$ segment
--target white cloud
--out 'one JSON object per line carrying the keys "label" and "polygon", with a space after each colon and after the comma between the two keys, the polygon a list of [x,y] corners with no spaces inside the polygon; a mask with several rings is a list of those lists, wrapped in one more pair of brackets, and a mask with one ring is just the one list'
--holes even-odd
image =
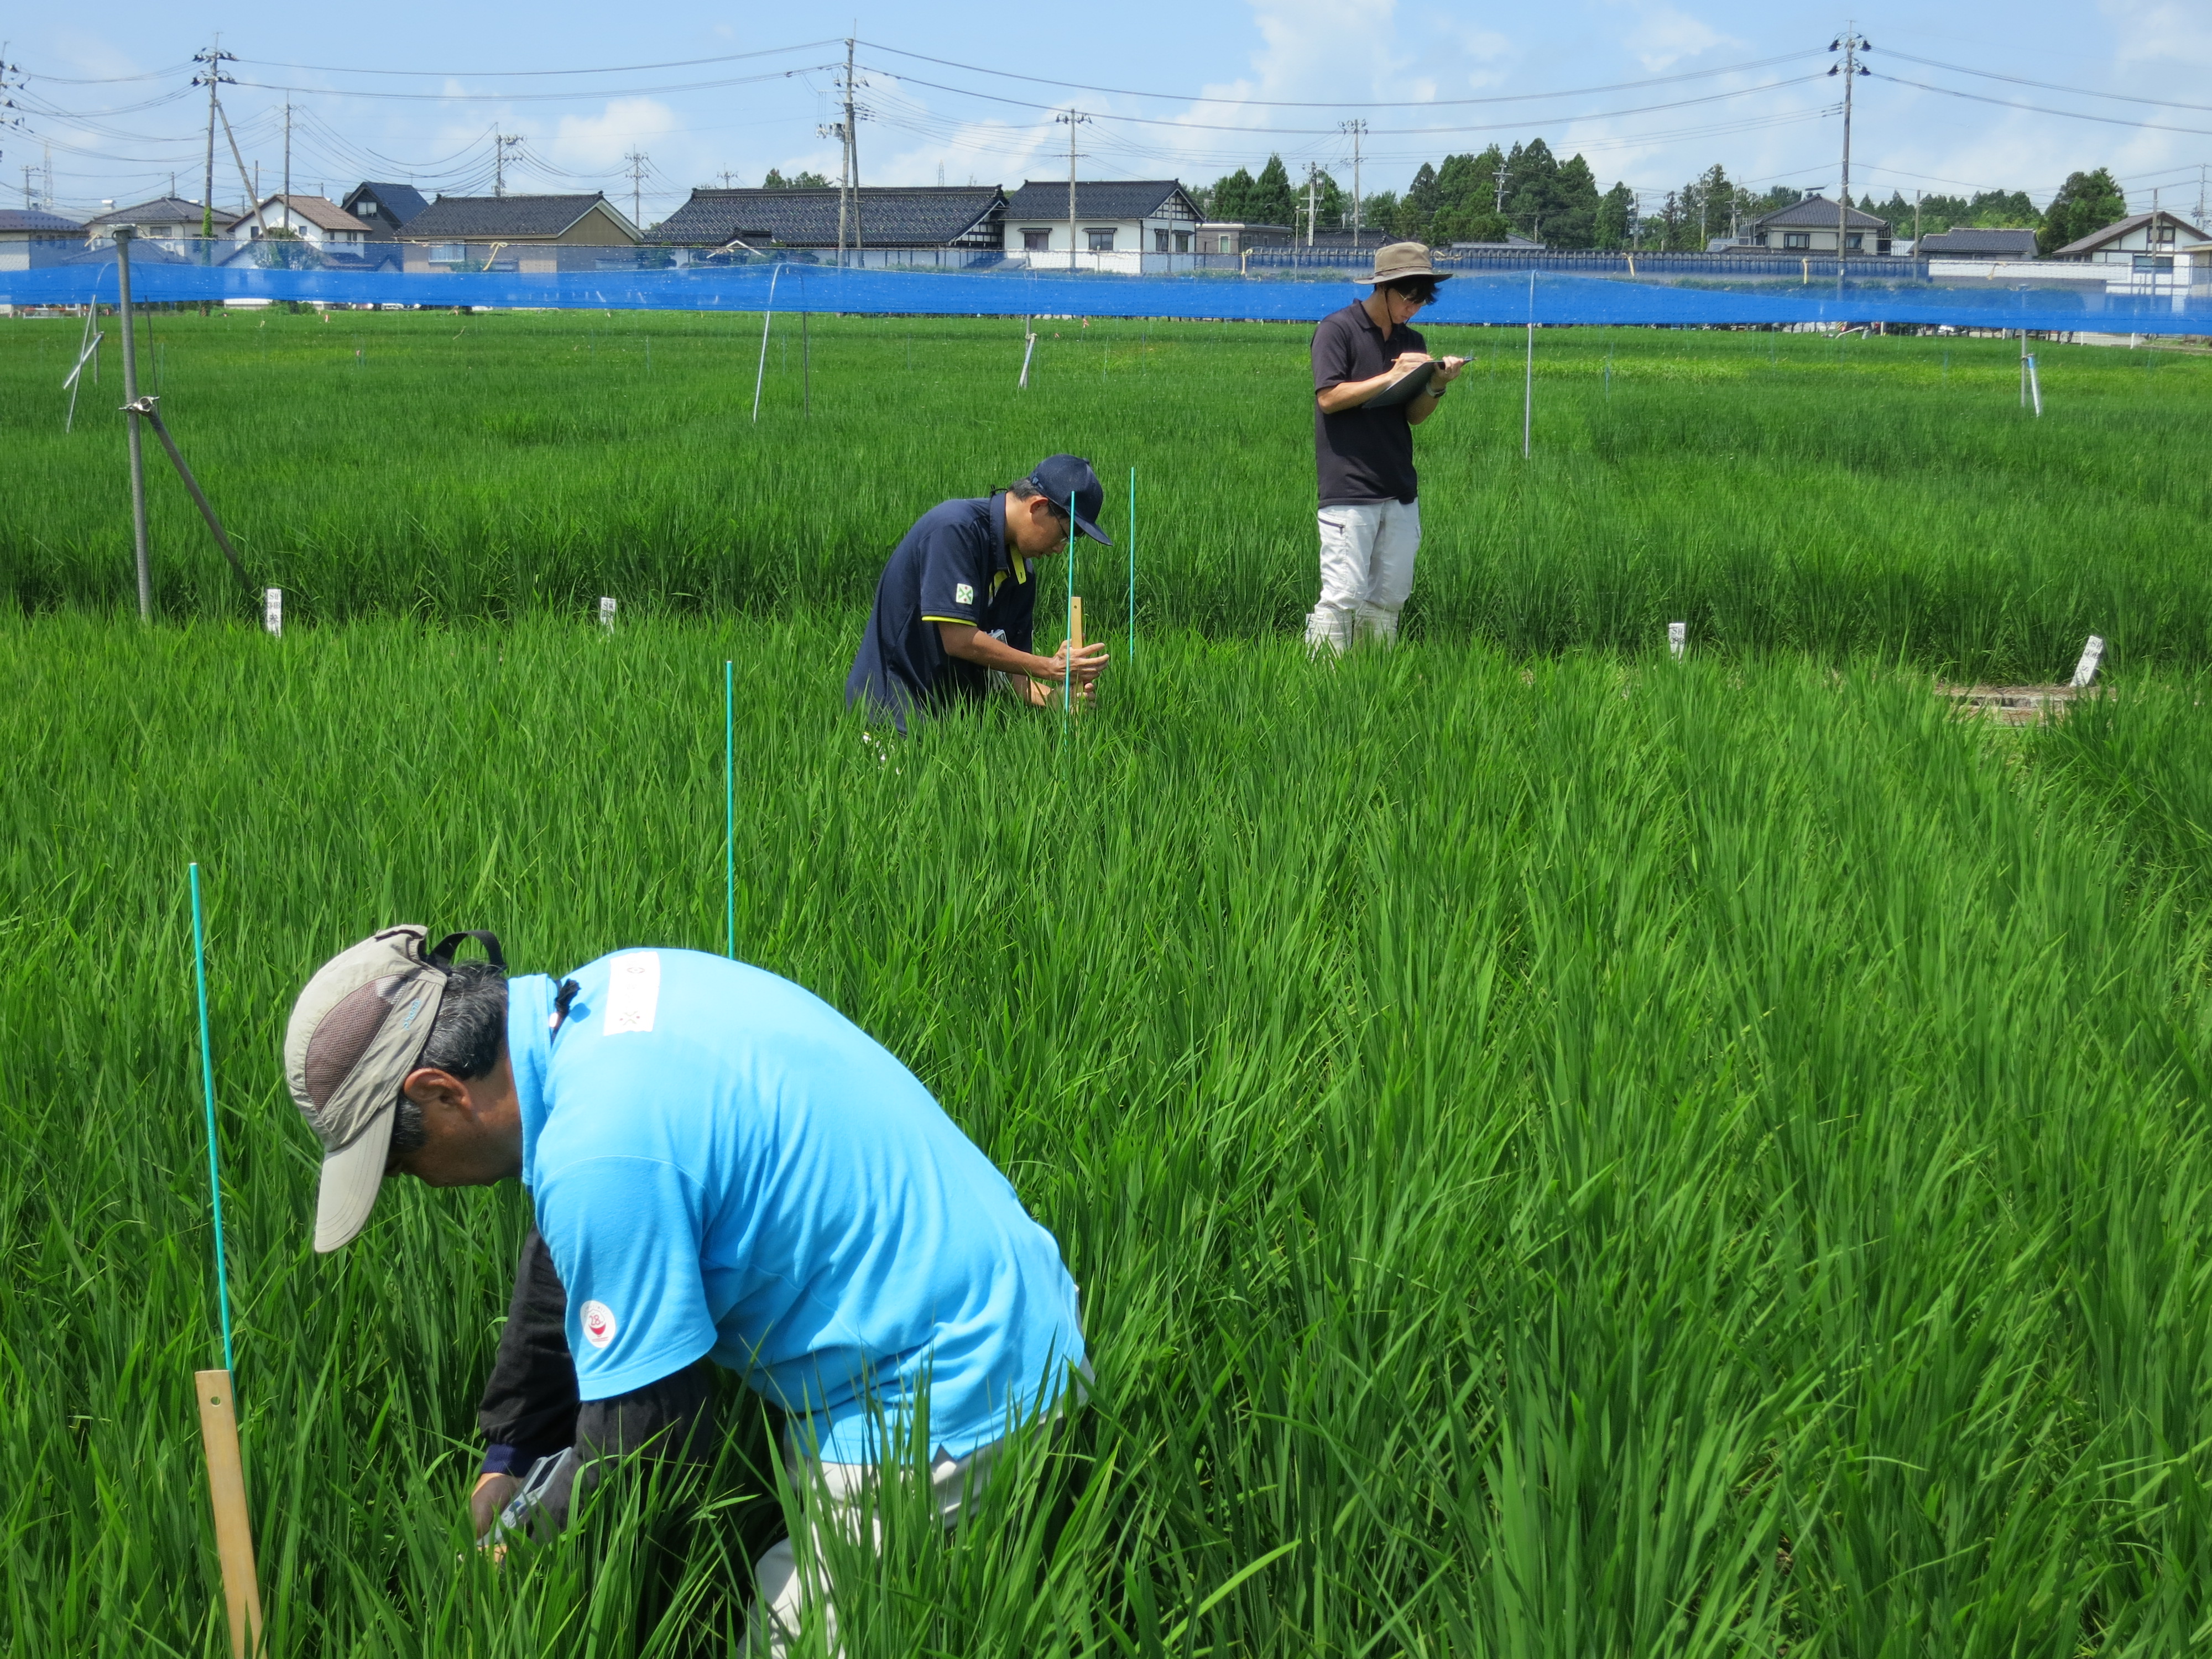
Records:
{"label": "white cloud", "polygon": [[670,107],[651,97],[611,99],[598,116],[562,116],[549,144],[550,160],[584,173],[607,173],[621,167],[627,152],[660,137],[678,132],[684,125]]}
{"label": "white cloud", "polygon": [[1720,45],[1733,44],[1729,38],[1698,18],[1664,4],[1640,9],[1639,22],[1624,37],[1622,44],[1635,55],[1647,70],[1656,75]]}

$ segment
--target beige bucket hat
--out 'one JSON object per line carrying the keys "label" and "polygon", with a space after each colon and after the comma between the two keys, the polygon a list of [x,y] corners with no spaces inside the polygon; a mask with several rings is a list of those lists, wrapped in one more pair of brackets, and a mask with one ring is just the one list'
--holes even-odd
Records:
{"label": "beige bucket hat", "polygon": [[1377,285],[1408,277],[1426,276],[1440,282],[1449,279],[1452,273],[1437,270],[1433,266],[1431,249],[1419,242],[1403,241],[1386,245],[1376,250],[1370,284]]}
{"label": "beige bucket hat", "polygon": [[317,1252],[333,1251],[356,1237],[368,1218],[384,1176],[401,1085],[419,1059],[439,1011],[455,949],[468,937],[483,940],[495,964],[505,967],[496,938],[485,932],[454,933],[426,952],[427,929],[416,924],[385,929],[326,962],[295,1001],[285,1038],[286,1077],[292,1097],[325,1148],[313,1241]]}

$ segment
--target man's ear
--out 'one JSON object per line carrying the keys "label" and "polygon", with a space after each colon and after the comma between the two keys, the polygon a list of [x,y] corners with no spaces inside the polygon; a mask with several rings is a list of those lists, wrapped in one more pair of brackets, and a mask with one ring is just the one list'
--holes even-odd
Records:
{"label": "man's ear", "polygon": [[437,1114],[460,1110],[465,1112],[471,1104],[465,1084],[450,1073],[436,1067],[420,1067],[408,1074],[403,1084],[403,1093],[423,1110],[426,1119]]}

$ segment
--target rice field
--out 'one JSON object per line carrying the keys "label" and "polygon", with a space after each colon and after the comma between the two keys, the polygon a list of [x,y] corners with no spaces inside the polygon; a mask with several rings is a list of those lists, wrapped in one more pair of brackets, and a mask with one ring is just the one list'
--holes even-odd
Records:
{"label": "rice field", "polygon": [[[815,319],[748,422],[754,335],[691,319],[618,319],[562,397],[570,318],[373,315],[398,362],[319,361],[349,319],[160,318],[178,435],[289,597],[285,637],[260,635],[161,487],[162,626],[131,623],[119,441],[32,429],[21,388],[47,324],[0,330],[11,489],[0,646],[0,1574],[11,1651],[215,1658],[228,1652],[189,1373],[219,1361],[184,866],[203,866],[243,1440],[273,1654],[662,1656],[738,1653],[750,1554],[780,1518],[748,1413],[702,1490],[618,1489],[575,1534],[495,1569],[468,1548],[475,1412],[527,1209],[520,1190],[390,1189],[361,1242],[328,1259],[308,1246],[315,1151],[283,1087],[280,1034],[298,984],[328,952],[392,920],[496,929],[519,971],[560,971],[621,945],[724,946],[722,664],[736,665],[736,951],[817,990],[910,1064],[1058,1237],[1082,1293],[1097,1390],[1085,1418],[1091,1484],[1057,1537],[1018,1481],[956,1535],[896,1511],[881,1557],[830,1562],[852,1655],[2160,1656],[2212,1643],[2212,1144],[2207,1108],[2212,752],[2191,536],[2205,486],[2188,435],[2204,364],[2085,349],[2046,360],[2044,425],[2016,419],[2006,343],[1648,334],[1540,341],[1539,459],[1522,473],[1511,353],[1425,431],[1420,626],[1397,653],[1312,664],[1286,631],[1312,580],[1301,399],[1273,384],[1304,349],[1285,330],[1046,338],[1032,404],[1011,392],[1018,327],[917,321],[910,380],[896,322]],[[915,508],[1067,446],[1143,488],[1143,635],[1090,717],[943,720],[878,759],[837,696],[877,560]],[[2051,677],[2098,623],[2114,642],[2112,690],[2047,727],[1956,719],[1930,676]],[[526,445],[465,426],[485,405],[578,424]],[[694,1540],[672,1594],[644,1542],[679,1516]],[[1693,649],[1669,661],[1663,622],[1688,614]],[[599,592],[624,600],[611,633],[586,619]]]}
{"label": "rice field", "polygon": [[[1017,391],[1022,319],[777,318],[753,422],[760,319],[646,313],[183,313],[152,319],[146,377],[260,585],[282,586],[302,621],[404,611],[453,620],[578,610],[603,593],[671,613],[773,616],[867,599],[886,552],[923,503],[985,490],[1058,448],[1092,456],[1116,501],[1139,471],[1145,608],[1157,623],[1249,638],[1289,627],[1311,605],[1313,471],[1304,327],[1043,320],[1029,392]],[[1485,640],[1516,653],[1651,650],[1674,620],[1711,648],[1887,657],[1979,680],[2049,679],[2095,631],[2123,664],[2212,664],[2212,584],[2201,549],[2212,488],[2200,451],[2212,409],[2212,360],[2172,353],[2042,345],[2045,418],[2021,410],[2015,342],[1635,330],[1546,330],[1538,339],[1534,460],[1521,460],[1520,332],[1439,327],[1431,342],[1477,364],[1420,439],[1425,543],[1407,626],[1440,640]],[[112,341],[73,433],[62,432],[78,325],[58,319],[0,329],[0,441],[9,459],[0,571],[17,609],[134,604]],[[167,471],[151,485],[160,604],[170,617],[246,617],[252,608]]]}

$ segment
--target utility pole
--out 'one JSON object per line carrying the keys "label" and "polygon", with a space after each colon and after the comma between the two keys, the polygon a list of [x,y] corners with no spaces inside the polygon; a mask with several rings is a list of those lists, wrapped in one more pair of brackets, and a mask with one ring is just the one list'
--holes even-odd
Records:
{"label": "utility pole", "polygon": [[522,142],[521,135],[504,135],[495,131],[495,197],[504,197],[504,161],[508,149],[518,149]]}
{"label": "utility pole", "polygon": [[650,157],[641,151],[633,150],[623,158],[629,164],[627,171],[633,185],[633,225],[643,228],[641,211],[641,180]]}
{"label": "utility pole", "polygon": [[1361,171],[1362,157],[1362,141],[1368,127],[1364,119],[1356,118],[1339,123],[1340,131],[1349,135],[1352,138],[1354,184],[1352,222],[1354,252],[1360,247],[1364,216]]}
{"label": "utility pole", "polygon": [[716,175],[721,181],[723,187],[726,190],[733,187],[733,181],[736,175],[731,171],[726,169]]}
{"label": "utility pole", "polygon": [[1089,117],[1072,108],[1065,113],[1054,117],[1055,123],[1065,124],[1069,128],[1068,220],[1070,240],[1070,269],[1072,275],[1078,268],[1077,242],[1078,232],[1077,179],[1077,127],[1091,120]]}
{"label": "utility pole", "polygon": [[1844,82],[1842,161],[1838,210],[1838,283],[1848,247],[1848,216],[1850,210],[1850,167],[1855,78],[1871,73],[1858,60],[1858,54],[1870,49],[1869,43],[1856,32],[1855,22],[1847,24],[1846,31],[1832,42],[1831,52],[1842,51],[1842,60],[1827,72],[1832,76],[1842,73]]}
{"label": "utility pole", "polygon": [[[225,62],[236,61],[235,55],[220,50],[218,33],[215,44],[204,52],[195,53],[192,61],[204,67],[194,76],[191,85],[206,85],[209,92],[201,238],[204,243],[212,239],[214,232],[212,206],[215,132],[217,117],[217,91],[219,85],[232,79],[221,68]],[[204,246],[202,255],[204,262],[208,253]]]}
{"label": "utility pole", "polygon": [[283,227],[289,230],[296,230],[290,223],[292,185],[290,168],[291,153],[291,106],[288,97],[284,107],[284,139],[283,188],[284,209]]}
{"label": "utility pole", "polygon": [[1308,199],[1306,210],[1309,250],[1314,246],[1316,216],[1317,185],[1320,171],[1318,164],[1309,162],[1307,191]]}
{"label": "utility pole", "polygon": [[851,36],[845,40],[848,49],[843,82],[845,142],[848,162],[854,260],[855,267],[865,268],[864,234],[861,218],[857,143],[857,121],[859,113],[854,101],[855,82],[854,58],[855,41]]}
{"label": "utility pole", "polygon": [[1922,190],[1916,189],[1914,205],[1914,250],[1917,257],[1919,252],[1919,243],[1922,233]]}
{"label": "utility pole", "polygon": [[854,102],[855,76],[854,60],[854,40],[847,38],[848,54],[840,86],[845,118],[841,122],[817,125],[817,137],[838,138],[841,143],[841,171],[839,188],[838,266],[844,267],[848,238],[858,258],[861,244],[860,214],[856,128],[860,111]]}

